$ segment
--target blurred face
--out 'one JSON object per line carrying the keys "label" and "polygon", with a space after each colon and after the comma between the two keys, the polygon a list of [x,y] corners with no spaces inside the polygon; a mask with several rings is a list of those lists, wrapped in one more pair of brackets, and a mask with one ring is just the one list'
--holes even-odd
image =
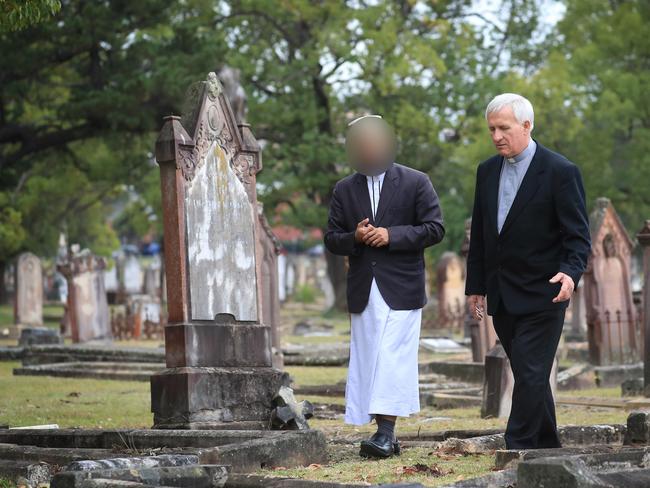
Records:
{"label": "blurred face", "polygon": [[393,132],[385,121],[375,118],[368,118],[359,121],[352,125],[348,131],[346,145],[349,162],[359,173],[369,176],[377,175],[386,171],[395,158],[395,138]]}
{"label": "blurred face", "polygon": [[530,140],[530,121],[526,121],[522,124],[517,121],[511,107],[506,107],[500,111],[489,114],[487,118],[488,126],[491,135],[492,141],[500,155],[507,157],[513,157],[521,153],[527,146]]}

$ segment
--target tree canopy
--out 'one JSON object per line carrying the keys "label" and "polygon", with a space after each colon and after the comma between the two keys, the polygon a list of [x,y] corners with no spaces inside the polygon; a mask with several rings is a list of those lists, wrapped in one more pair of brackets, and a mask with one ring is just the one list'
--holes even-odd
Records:
{"label": "tree canopy", "polygon": [[[362,113],[379,113],[395,127],[400,143],[399,161],[428,173],[441,197],[449,237],[433,253],[460,248],[464,219],[470,215],[476,165],[493,152],[482,114],[490,97],[509,90],[528,96],[536,110],[534,136],[545,145],[567,156],[582,168],[590,203],[598,196],[609,196],[632,231],[650,214],[650,198],[643,183],[650,181],[649,39],[650,11],[645,0],[563,0],[557,22],[545,15],[554,0],[501,0],[497,2],[384,0],[290,0],[270,3],[264,0],[152,0],[60,1],[42,0],[27,2],[0,1],[0,207],[0,262],[5,262],[22,249],[53,255],[59,232],[65,231],[70,239],[103,254],[118,246],[118,237],[137,237],[156,229],[160,208],[157,169],[152,159],[152,146],[164,115],[181,112],[186,87],[226,64],[240,70],[249,105],[248,118],[264,147],[264,170],[259,176],[259,193],[269,215],[281,207],[281,221],[304,227],[323,227],[333,183],[349,172],[342,143],[347,121]],[[332,270],[341,264],[331,260]]]}

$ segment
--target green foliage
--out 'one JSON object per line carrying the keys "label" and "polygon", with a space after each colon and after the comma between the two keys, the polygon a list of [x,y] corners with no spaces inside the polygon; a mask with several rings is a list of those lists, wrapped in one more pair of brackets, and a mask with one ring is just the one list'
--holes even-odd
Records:
{"label": "green foliage", "polygon": [[4,32],[20,30],[42,21],[57,13],[61,9],[61,4],[59,0],[0,0],[0,33]]}
{"label": "green foliage", "polygon": [[22,223],[22,216],[21,212],[10,206],[8,197],[5,193],[0,193],[0,257],[12,255],[20,249],[25,239],[26,233]]}
{"label": "green foliage", "polygon": [[312,286],[308,284],[304,284],[297,287],[291,299],[300,303],[314,303],[316,299],[317,290]]}

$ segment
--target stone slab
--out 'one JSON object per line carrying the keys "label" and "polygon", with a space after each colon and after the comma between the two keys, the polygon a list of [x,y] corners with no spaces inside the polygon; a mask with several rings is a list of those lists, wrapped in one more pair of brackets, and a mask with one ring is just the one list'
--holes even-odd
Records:
{"label": "stone slab", "polygon": [[23,365],[46,364],[61,362],[127,362],[150,363],[165,363],[165,353],[163,348],[148,348],[122,347],[106,345],[89,345],[48,345],[32,346],[25,348],[23,355]]}
{"label": "stone slab", "polygon": [[50,488],[78,488],[86,480],[94,478],[109,479],[136,482],[152,487],[165,486],[171,486],[201,488],[216,488],[225,486],[228,475],[228,470],[227,466],[211,465],[196,465],[192,466],[183,466],[148,468],[104,469],[88,471],[65,471],[57,473],[52,479]]}
{"label": "stone slab", "polygon": [[445,361],[432,361],[419,364],[419,374],[441,374],[451,379],[471,383],[483,383],[484,371],[484,364],[477,362]]}
{"label": "stone slab", "polygon": [[149,381],[152,375],[161,371],[165,368],[165,363],[132,363],[110,362],[70,362],[46,364],[38,364],[14,368],[13,374],[19,376],[45,376],[75,378],[87,378],[108,380]]}
{"label": "stone slab", "polygon": [[594,369],[596,384],[600,387],[619,387],[625,380],[639,377],[643,377],[643,363],[637,363],[635,364],[627,364],[603,366],[595,366]]}
{"label": "stone slab", "polygon": [[567,456],[585,454],[596,454],[613,453],[619,451],[623,447],[608,445],[595,445],[584,447],[570,447],[547,449],[515,450],[497,450],[495,454],[495,469],[501,470],[507,468],[511,468],[520,462],[547,457],[552,457]]}
{"label": "stone slab", "polygon": [[[505,470],[498,472],[490,473],[483,476],[460,481],[442,486],[441,488],[512,488],[520,485],[516,485],[517,476],[515,470]],[[561,488],[553,486],[548,488]],[[520,488],[529,488],[523,486]]]}

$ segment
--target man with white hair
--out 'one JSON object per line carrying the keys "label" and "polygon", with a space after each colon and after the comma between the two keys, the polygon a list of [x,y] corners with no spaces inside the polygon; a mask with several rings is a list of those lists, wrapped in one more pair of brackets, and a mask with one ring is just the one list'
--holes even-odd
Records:
{"label": "man with white hair", "polygon": [[517,94],[505,93],[494,98],[487,107],[486,120],[497,154],[478,166],[467,269],[466,291],[469,309],[479,321],[485,312],[487,295],[487,313],[492,316],[495,330],[509,358],[515,381],[512,398],[512,407],[505,434],[507,449],[555,448],[560,446],[557,430],[554,402],[549,379],[564,321],[565,309],[586,266],[591,247],[583,184],[579,169],[564,157],[546,148],[531,138],[534,121],[533,107],[527,99]]}

